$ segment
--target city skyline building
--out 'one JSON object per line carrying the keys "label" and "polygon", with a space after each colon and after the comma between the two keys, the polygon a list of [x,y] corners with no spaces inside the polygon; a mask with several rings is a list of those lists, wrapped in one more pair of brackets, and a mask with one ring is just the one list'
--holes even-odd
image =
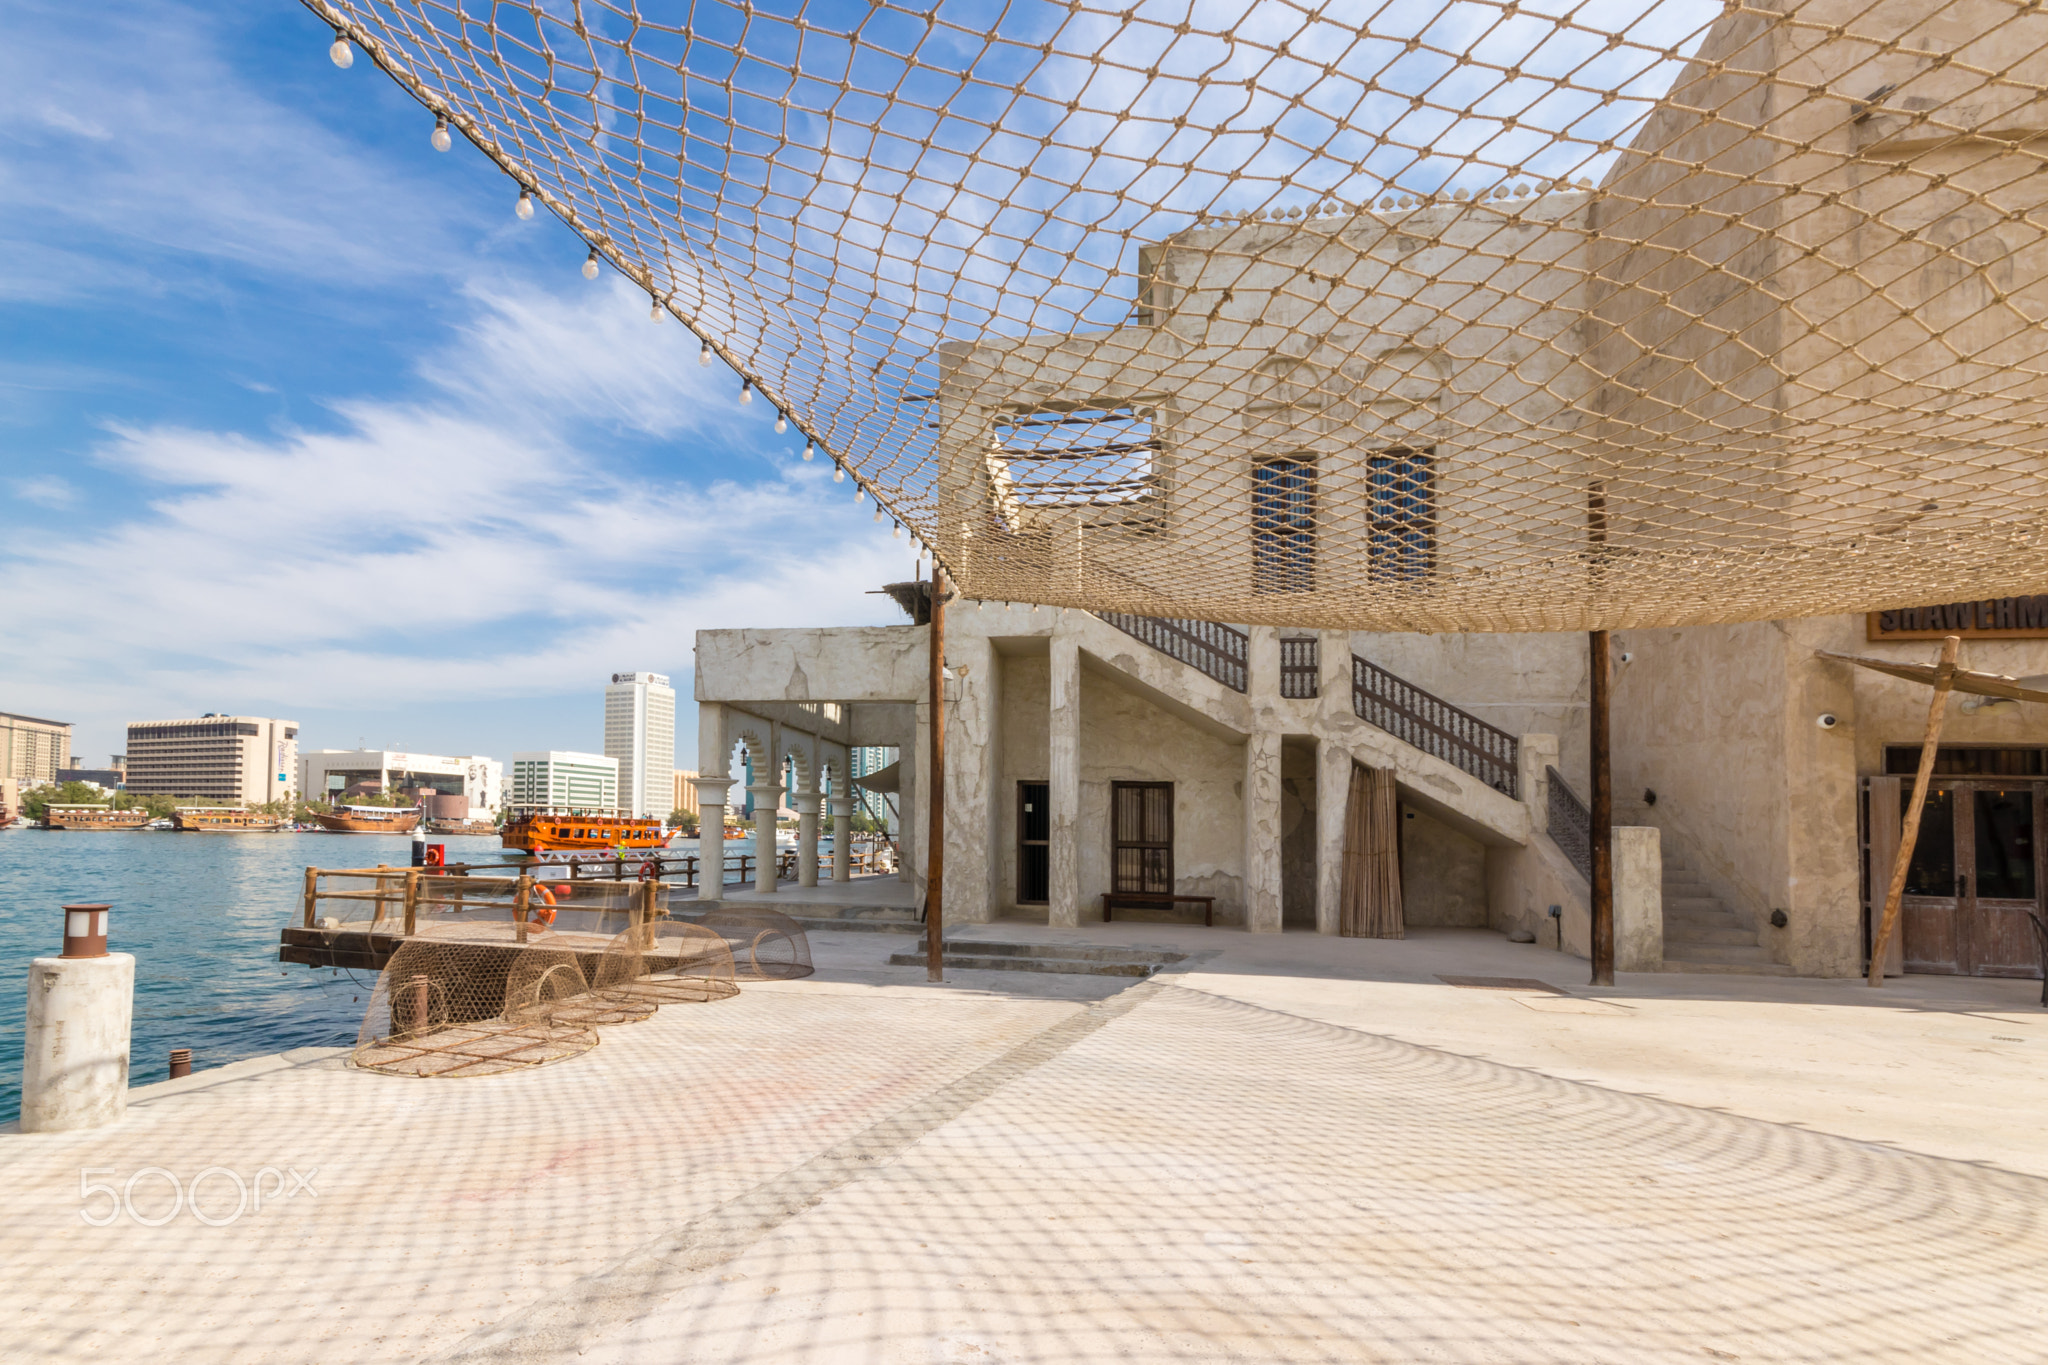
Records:
{"label": "city skyline building", "polygon": [[701,816],[699,798],[693,781],[700,775],[697,770],[676,769],[673,774],[672,811],[683,811],[695,816]]}
{"label": "city skyline building", "polygon": [[532,751],[513,754],[513,774],[506,803],[508,814],[542,811],[557,811],[611,815],[621,813],[618,761],[610,756],[570,751]]}
{"label": "city skyline building", "polygon": [[448,756],[386,750],[344,750],[320,749],[301,752],[298,763],[298,787],[309,799],[330,801],[393,791],[415,792],[424,786],[441,795],[465,796],[470,819],[493,818],[504,804],[504,765],[496,759],[476,755]]}
{"label": "city skyline building", "polygon": [[675,729],[676,695],[666,675],[643,671],[614,673],[605,691],[603,752],[618,763],[618,805],[624,815],[665,817],[670,813],[675,765]]}
{"label": "city skyline building", "polygon": [[72,727],[70,723],[0,712],[0,777],[13,778],[22,790],[54,782],[59,769],[71,767],[71,749]]}
{"label": "city skyline building", "polygon": [[197,718],[129,723],[127,730],[125,787],[131,794],[211,799],[242,805],[255,805],[296,796],[298,722],[292,720],[207,714]]}

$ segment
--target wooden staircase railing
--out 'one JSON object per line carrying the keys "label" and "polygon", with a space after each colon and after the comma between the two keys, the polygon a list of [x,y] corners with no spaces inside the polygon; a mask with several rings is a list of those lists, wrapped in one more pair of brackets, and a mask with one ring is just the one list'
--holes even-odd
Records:
{"label": "wooden staircase railing", "polygon": [[1547,806],[1548,828],[1553,841],[1572,863],[1590,882],[1592,871],[1591,838],[1591,813],[1556,767],[1546,767],[1548,798]]}
{"label": "wooden staircase railing", "polygon": [[1518,799],[1519,739],[1354,654],[1353,659],[1353,705],[1357,715],[1395,737],[1457,767],[1504,794]]}
{"label": "wooden staircase railing", "polygon": [[1136,639],[1201,672],[1225,686],[1242,693],[1248,688],[1248,634],[1228,625],[1196,620],[1157,618],[1112,612],[1097,612],[1099,618]]}

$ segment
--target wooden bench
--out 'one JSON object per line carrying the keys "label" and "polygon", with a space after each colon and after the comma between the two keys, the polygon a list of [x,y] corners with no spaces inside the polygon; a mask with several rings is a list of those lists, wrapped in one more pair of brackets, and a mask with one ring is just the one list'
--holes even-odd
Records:
{"label": "wooden bench", "polygon": [[1127,908],[1171,908],[1180,903],[1199,903],[1202,907],[1205,927],[1213,927],[1213,897],[1207,896],[1154,893],[1128,893],[1110,892],[1103,895],[1103,922],[1111,922],[1114,908],[1121,905]]}

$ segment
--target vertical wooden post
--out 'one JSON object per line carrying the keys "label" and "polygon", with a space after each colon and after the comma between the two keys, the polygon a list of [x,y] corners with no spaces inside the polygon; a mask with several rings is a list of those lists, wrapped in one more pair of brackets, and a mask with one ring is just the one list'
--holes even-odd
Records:
{"label": "vertical wooden post", "polygon": [[1884,959],[1899,916],[1902,897],[1936,757],[1938,742],[1945,718],[1945,706],[1957,666],[1960,636],[1945,636],[1936,669],[1933,690],[1914,787],[1902,827],[1881,920],[1872,940],[1868,984],[1873,987],[1882,985]]}
{"label": "vertical wooden post", "polygon": [[930,585],[929,684],[930,688],[929,801],[926,907],[928,982],[943,981],[944,928],[943,924],[945,699],[944,692],[944,611],[946,578],[935,557]]}
{"label": "vertical wooden post", "polygon": [[515,941],[524,945],[528,940],[528,923],[530,892],[534,880],[530,872],[522,871],[516,886],[514,904],[515,926]]}
{"label": "vertical wooden post", "polygon": [[416,935],[416,920],[417,906],[423,874],[419,869],[407,871],[403,896],[403,933],[408,937]]}
{"label": "vertical wooden post", "polygon": [[[387,902],[390,892],[390,877],[380,874],[375,880],[374,887],[375,893],[372,926],[372,932],[377,932],[387,915]],[[379,863],[378,868],[381,872],[387,865]]]}
{"label": "vertical wooden post", "polygon": [[315,928],[317,892],[318,869],[308,866],[305,872],[303,896],[303,928],[310,929]]}
{"label": "vertical wooden post", "polygon": [[1610,732],[1610,697],[1611,665],[1609,633],[1603,630],[1590,632],[1590,780],[1591,788],[1590,837],[1592,861],[1590,949],[1592,985],[1614,985],[1614,949]]}

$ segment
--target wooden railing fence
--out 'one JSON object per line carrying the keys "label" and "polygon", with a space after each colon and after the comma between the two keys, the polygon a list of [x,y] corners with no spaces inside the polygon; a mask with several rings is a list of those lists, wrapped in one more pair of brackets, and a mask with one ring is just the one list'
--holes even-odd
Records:
{"label": "wooden railing fence", "polygon": [[1384,731],[1457,767],[1510,797],[1518,797],[1519,743],[1516,737],[1470,714],[1358,656],[1353,656],[1353,701],[1356,714]]}

